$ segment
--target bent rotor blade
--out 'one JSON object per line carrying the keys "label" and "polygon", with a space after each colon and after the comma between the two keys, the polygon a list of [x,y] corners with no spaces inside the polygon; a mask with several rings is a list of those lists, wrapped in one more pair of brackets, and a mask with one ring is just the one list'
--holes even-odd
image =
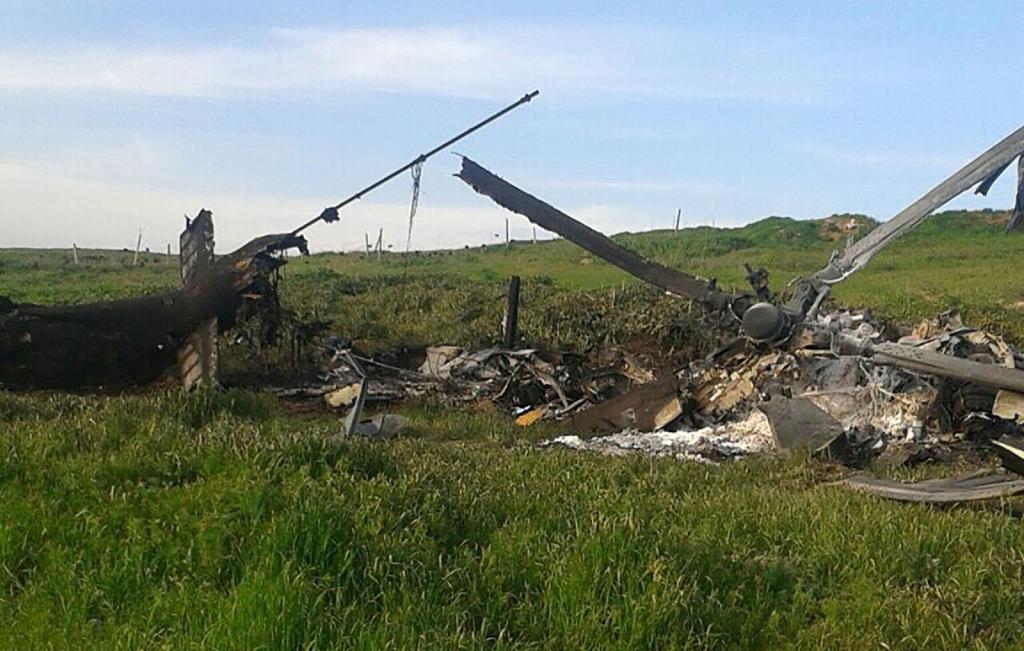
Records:
{"label": "bent rotor blade", "polygon": [[936,210],[960,194],[981,183],[987,186],[997,173],[1005,169],[1016,158],[1024,152],[1024,127],[1021,127],[948,178],[912,204],[845,250],[842,255],[835,258],[823,269],[815,274],[814,278],[828,284],[838,283],[865,266],[869,260],[886,246],[919,224]]}
{"label": "bent rotor blade", "polygon": [[462,168],[456,176],[469,185],[478,193],[488,197],[503,208],[524,216],[533,223],[559,235],[634,276],[671,293],[684,297],[712,303],[728,301],[729,296],[715,289],[711,282],[664,266],[648,260],[631,250],[618,244],[606,236],[500,178],[468,158],[462,156]]}

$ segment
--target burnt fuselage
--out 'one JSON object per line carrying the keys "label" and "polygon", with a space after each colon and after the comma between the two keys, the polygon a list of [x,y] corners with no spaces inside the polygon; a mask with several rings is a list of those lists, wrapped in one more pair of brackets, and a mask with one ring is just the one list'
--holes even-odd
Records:
{"label": "burnt fuselage", "polygon": [[219,258],[201,277],[178,290],[133,298],[79,305],[41,306],[0,301],[0,387],[18,390],[38,389],[115,388],[149,384],[176,365],[178,350],[189,336],[210,319],[216,319],[222,330],[231,328],[243,300],[252,300],[255,292],[274,291],[274,284],[266,280],[283,263],[272,255],[278,251],[298,246],[304,248],[304,240],[290,235],[272,235],[256,239],[235,252]]}

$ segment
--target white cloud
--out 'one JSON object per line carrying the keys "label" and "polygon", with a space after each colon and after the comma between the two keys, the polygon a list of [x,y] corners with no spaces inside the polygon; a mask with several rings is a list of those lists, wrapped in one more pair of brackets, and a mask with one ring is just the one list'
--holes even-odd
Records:
{"label": "white cloud", "polygon": [[423,27],[396,29],[275,29],[255,41],[217,44],[91,45],[51,49],[0,46],[0,91],[83,91],[188,97],[227,97],[275,94],[284,95],[372,91],[477,97],[511,97],[539,86],[563,96],[581,93],[626,93],[688,98],[783,102],[826,102],[834,73],[812,67],[813,57],[801,56],[800,46],[770,35],[686,34],[651,29],[580,27]]}

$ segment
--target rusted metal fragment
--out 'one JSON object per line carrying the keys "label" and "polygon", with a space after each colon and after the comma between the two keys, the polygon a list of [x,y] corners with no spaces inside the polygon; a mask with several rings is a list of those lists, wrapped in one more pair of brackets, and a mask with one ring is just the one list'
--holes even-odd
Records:
{"label": "rusted metal fragment", "polygon": [[128,299],[70,306],[15,305],[0,315],[0,386],[15,389],[61,388],[114,388],[149,384],[176,364],[178,351],[191,335],[213,319],[222,330],[233,326],[246,295],[262,295],[274,289],[271,277],[282,262],[272,254],[290,248],[305,249],[305,240],[299,236],[284,234],[257,238],[236,251],[217,259],[201,281],[174,291]]}
{"label": "rusted metal fragment", "polygon": [[653,431],[667,424],[660,416],[675,412],[678,401],[677,394],[679,381],[672,375],[652,383],[637,386],[623,394],[608,400],[575,415],[569,422],[568,428],[575,431],[595,431],[616,432],[626,429],[635,429],[641,431]]}
{"label": "rusted metal fragment", "polygon": [[[209,319],[191,333],[178,351],[179,371],[183,387],[187,391],[201,383],[211,386],[217,385],[218,359],[217,339],[218,331],[216,319]],[[183,286],[189,287],[201,282],[213,267],[215,261],[214,250],[214,229],[211,211],[203,209],[194,220],[189,220],[180,238],[180,263]]]}
{"label": "rusted metal fragment", "polygon": [[856,475],[840,482],[849,488],[888,499],[900,501],[928,503],[952,503],[1003,498],[1024,493],[1024,479],[1014,474],[1007,474],[989,470],[984,470],[959,477],[930,480],[913,483],[904,483],[880,478],[868,475]]}
{"label": "rusted metal fragment", "polygon": [[713,282],[693,276],[648,260],[631,250],[620,245],[604,235],[495,175],[470,159],[463,157],[461,170],[456,176],[472,187],[477,192],[492,199],[496,203],[506,209],[524,216],[533,223],[561,236],[632,275],[651,284],[677,295],[698,300],[720,309],[731,303],[733,296],[716,290]]}

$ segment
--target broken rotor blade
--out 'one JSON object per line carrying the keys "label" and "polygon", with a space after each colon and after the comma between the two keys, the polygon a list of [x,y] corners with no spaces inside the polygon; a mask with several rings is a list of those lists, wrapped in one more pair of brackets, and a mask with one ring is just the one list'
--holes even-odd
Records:
{"label": "broken rotor blade", "polygon": [[1021,127],[952,175],[909,206],[850,246],[842,254],[834,257],[825,268],[815,274],[815,279],[828,284],[838,283],[865,266],[871,258],[886,246],[914,228],[936,210],[960,194],[981,183],[989,185],[995,172],[1003,170],[1017,157],[1024,153],[1024,127]]}
{"label": "broken rotor blade", "polygon": [[462,168],[456,176],[474,189],[478,193],[488,197],[503,208],[524,216],[533,223],[559,235],[615,266],[640,279],[676,295],[722,306],[727,305],[731,297],[715,289],[710,281],[678,271],[648,260],[631,250],[615,242],[606,236],[502,179],[468,158],[462,156]]}
{"label": "broken rotor blade", "polygon": [[357,200],[406,171],[414,168],[440,152],[493,122],[519,107],[530,102],[539,95],[540,90],[535,90],[526,94],[518,100],[445,141],[429,151],[422,154],[405,165],[395,170],[333,206],[326,207],[320,215],[308,221],[294,230],[291,234],[297,235],[309,227],[321,221],[328,223],[339,220],[338,211],[347,205]]}
{"label": "broken rotor blade", "polygon": [[914,483],[905,483],[862,474],[852,476],[838,483],[855,490],[891,500],[937,504],[1005,498],[1024,493],[1024,481],[1017,475],[984,470],[959,477],[926,480]]}

